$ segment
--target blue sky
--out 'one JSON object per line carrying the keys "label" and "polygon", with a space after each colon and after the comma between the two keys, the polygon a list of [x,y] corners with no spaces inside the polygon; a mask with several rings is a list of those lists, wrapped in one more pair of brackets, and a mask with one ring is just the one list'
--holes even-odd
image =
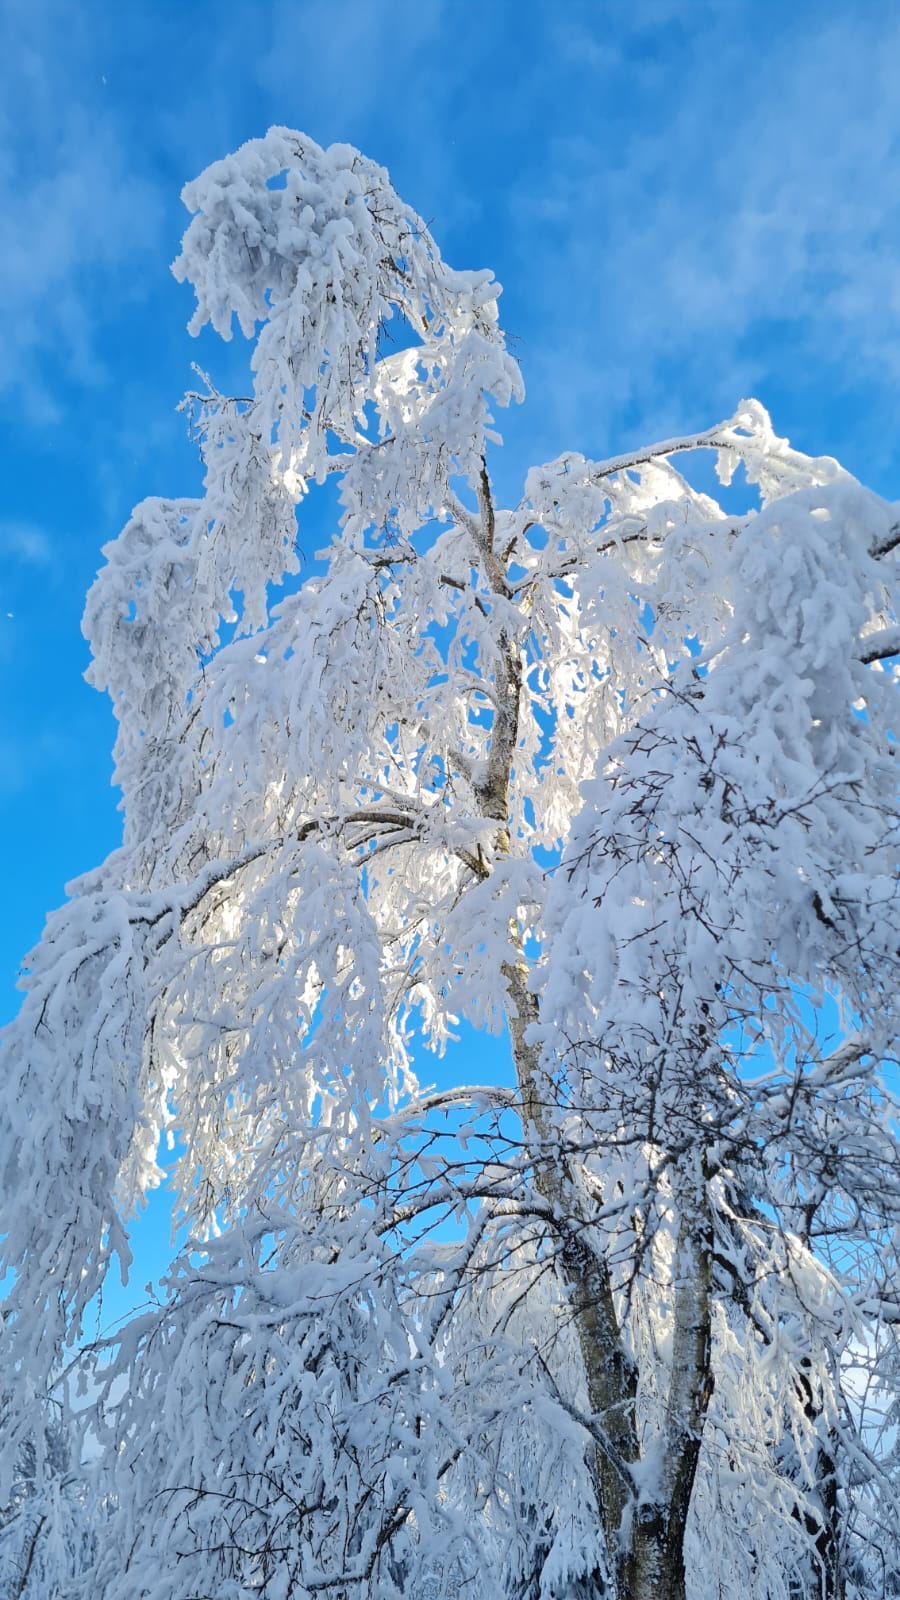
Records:
{"label": "blue sky", "polygon": [[109,782],[112,721],[103,699],[84,685],[80,611],[100,550],[146,493],[197,493],[199,465],[176,408],[196,358],[225,384],[244,350],[186,337],[191,296],[167,272],[186,222],[178,191],[208,163],[275,122],[301,127],[321,143],[351,141],[388,167],[398,189],[430,222],[451,264],[492,267],[504,286],[503,317],[526,377],[526,406],[503,419],[507,448],[497,482],[512,495],[528,466],[568,448],[608,455],[643,440],[712,424],[752,392],[799,447],[833,455],[891,499],[900,495],[897,401],[900,370],[900,9],[893,0],[810,0],[787,7],[777,0],[203,0],[5,0],[0,12],[0,205],[5,223],[0,265],[0,833],[5,849],[6,912],[0,933],[4,1018],[15,1010],[14,971],[70,877],[98,862],[117,841],[118,819]]}
{"label": "blue sky", "polygon": [[197,356],[223,377],[244,352],[187,339],[190,294],[168,274],[186,218],[178,192],[203,166],[275,121],[302,127],[320,142],[351,141],[388,166],[399,190],[431,221],[449,261],[462,267],[491,265],[504,285],[503,316],[526,375],[527,404],[504,422],[507,448],[499,482],[513,494],[526,466],[571,447],[598,454],[718,420],[746,393],[757,394],[800,447],[833,454],[892,499],[900,493],[896,406],[900,373],[900,8],[891,0],[774,5],[767,0],[477,0],[130,0],[5,0],[0,21],[0,204],[6,222],[0,264],[0,645],[0,823],[8,854],[0,959],[6,1015],[14,1008],[13,973],[68,878],[102,858],[119,825],[109,781],[112,723],[103,700],[82,683],[81,603],[100,551],[145,493],[196,493],[199,467],[175,408]]}

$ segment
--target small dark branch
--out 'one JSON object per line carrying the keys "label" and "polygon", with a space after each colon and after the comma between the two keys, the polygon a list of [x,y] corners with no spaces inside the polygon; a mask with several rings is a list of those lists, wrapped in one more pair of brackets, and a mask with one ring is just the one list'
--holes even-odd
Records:
{"label": "small dark branch", "polygon": [[889,553],[900,545],[900,522],[896,522],[881,539],[876,541],[871,548],[871,555],[877,558]]}
{"label": "small dark branch", "polygon": [[474,853],[459,847],[455,852],[457,857],[479,880],[484,881],[490,876],[490,867],[483,855]]}
{"label": "small dark branch", "polygon": [[403,1116],[426,1114],[434,1110],[441,1110],[453,1105],[476,1105],[485,1109],[506,1109],[518,1105],[518,1096],[513,1089],[497,1085],[469,1085],[428,1095],[403,1110]]}
{"label": "small dark branch", "polygon": [[476,607],[486,618],[489,614],[488,610],[480,596],[472,591],[469,585],[442,573],[439,578],[440,583],[463,593],[472,593]]}
{"label": "small dark branch", "polygon": [[454,520],[458,525],[466,529],[471,538],[478,544],[480,533],[480,526],[478,518],[460,501],[456,495],[449,491],[446,497],[446,505]]}
{"label": "small dark branch", "polygon": [[597,1446],[603,1453],[612,1469],[618,1474],[628,1495],[636,1498],[637,1486],[632,1465],[623,1458],[609,1433],[597,1422],[596,1418],[586,1415],[563,1395],[540,1351],[538,1351],[538,1359],[548,1381],[556,1402],[569,1416],[591,1436]]}
{"label": "small dark branch", "polygon": [[868,664],[894,656],[900,655],[900,625],[895,625],[866,636],[861,642],[859,657],[863,664]]}
{"label": "small dark branch", "polygon": [[414,550],[398,549],[391,551],[380,551],[366,555],[367,562],[375,570],[389,569],[399,564],[413,564],[418,559]]}
{"label": "small dark branch", "polygon": [[36,1552],[38,1541],[46,1520],[46,1514],[39,1519],[29,1543],[26,1559],[15,1593],[15,1600],[19,1600],[24,1594]]}
{"label": "small dark branch", "polygon": [[724,430],[721,424],[704,432],[663,441],[639,451],[625,453],[598,464],[589,474],[591,481],[597,481],[678,453],[700,449],[726,450],[740,454],[743,440]]}
{"label": "small dark branch", "polygon": [[817,890],[813,893],[812,905],[816,919],[824,926],[833,931],[836,931],[836,926],[833,920],[826,912],[819,891]]}
{"label": "small dark branch", "polygon": [[[546,581],[566,580],[568,576],[583,565],[584,557],[580,552],[564,560],[557,567],[537,573],[530,571],[526,576],[510,586],[510,594],[514,597],[526,591],[542,578]],[[600,555],[623,548],[627,545],[636,543],[657,542],[660,536],[656,533],[651,540],[646,527],[639,532],[630,534],[617,538],[610,538],[593,547],[591,555]]]}

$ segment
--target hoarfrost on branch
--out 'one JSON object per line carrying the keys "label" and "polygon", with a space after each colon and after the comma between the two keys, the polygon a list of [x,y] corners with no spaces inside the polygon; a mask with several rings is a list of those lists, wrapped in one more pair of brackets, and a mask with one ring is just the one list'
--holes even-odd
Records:
{"label": "hoarfrost on branch", "polygon": [[[453,271],[381,169],[353,151],[276,128],[204,172],[183,194],[192,216],[174,272],[196,292],[193,326],[253,342],[248,393],[229,398],[208,382],[187,400],[206,467],[202,498],[145,500],[110,545],[84,612],[93,683],[113,698],[124,843],[72,889],[25,965],[23,1010],[5,1036],[3,1400],[0,1579],[9,1595],[306,1600],[319,1595],[456,1600],[479,1588],[521,1600],[856,1597],[900,1593],[896,1522],[900,1181],[897,1151],[898,970],[896,604],[897,513],[833,462],[792,451],[753,400],[720,426],[599,463],[572,453],[528,472],[518,501],[500,506],[490,478],[496,413],[523,392],[500,328],[492,274]],[[163,1133],[176,1155],[167,1179],[190,1240],[171,1268],[164,1301],[87,1345],[83,1321],[114,1261],[128,1272],[128,1221],[163,1175],[156,1158]],[[427,1048],[442,1052],[460,1019],[509,1037],[515,1087],[419,1088]],[[296,554],[308,496],[337,477],[341,512],[332,541],[307,571]],[[734,514],[692,486],[678,458],[712,451],[724,484],[738,471],[750,509]]]}

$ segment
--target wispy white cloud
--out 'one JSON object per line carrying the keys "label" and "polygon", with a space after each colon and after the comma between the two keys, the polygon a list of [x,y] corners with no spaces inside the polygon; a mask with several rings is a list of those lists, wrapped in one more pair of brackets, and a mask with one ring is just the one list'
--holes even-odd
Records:
{"label": "wispy white cloud", "polygon": [[[174,16],[136,13],[112,30],[102,5],[6,0],[0,23],[0,201],[9,243],[0,259],[0,398],[40,419],[65,412],[60,380],[89,384],[114,366],[96,331],[114,301],[160,281],[177,244],[176,189],[202,165],[274,120],[298,124],[321,140],[348,139],[388,165],[404,194],[428,216],[449,256],[461,265],[495,264],[507,285],[506,318],[521,347],[536,407],[526,429],[535,446],[618,444],[625,429],[663,429],[726,408],[748,387],[778,386],[782,356],[828,369],[835,383],[894,384],[900,371],[900,232],[895,183],[900,132],[900,18],[871,0],[841,11],[805,0],[787,16],[772,5],[724,7],[715,0],[637,0],[629,8],[604,0],[569,0],[557,7],[460,7],[447,0],[264,0],[212,10],[205,3]],[[146,129],[132,104],[144,53],[172,78],[151,98]],[[506,431],[526,441],[519,420]]]}
{"label": "wispy white cloud", "polygon": [[[27,765],[20,741],[15,741],[0,736],[0,799],[18,795],[24,787],[28,776]],[[3,660],[3,633],[0,631],[0,660]]]}
{"label": "wispy white cloud", "polygon": [[45,568],[50,565],[53,557],[51,540],[44,529],[34,524],[13,520],[1,520],[0,525],[0,561],[11,561],[29,568]]}
{"label": "wispy white cloud", "polygon": [[803,7],[772,31],[768,11],[718,7],[663,35],[558,26],[580,95],[592,84],[600,112],[588,127],[547,142],[542,183],[531,174],[510,195],[511,214],[533,251],[529,314],[541,319],[550,337],[535,351],[531,377],[553,400],[561,428],[575,429],[572,441],[593,446],[611,426],[665,431],[732,405],[749,387],[775,391],[813,367],[831,387],[831,403],[861,382],[886,389],[900,377],[900,215],[897,178],[900,155],[900,18],[882,7],[864,5],[848,9]]}
{"label": "wispy white cloud", "polygon": [[93,35],[80,8],[53,0],[32,7],[23,0],[7,0],[0,15],[0,214],[4,219],[4,247],[0,255],[0,399],[40,422],[58,418],[66,408],[58,390],[70,378],[83,385],[95,381],[104,364],[94,335],[113,287],[120,293],[129,265],[156,242],[160,207],[155,185],[133,171],[116,112],[105,104]]}
{"label": "wispy white cloud", "polygon": [[500,78],[498,100],[509,91],[503,80],[503,24],[490,6],[475,11],[450,0],[393,0],[389,6],[356,0],[274,0],[271,10],[271,43],[253,62],[252,73],[263,99],[322,143],[345,142],[359,145],[370,157],[387,165],[405,198],[431,220],[445,239],[468,227],[484,205],[479,183],[486,175],[483,150],[478,168],[468,173],[470,142],[484,118],[483,74],[492,60]]}

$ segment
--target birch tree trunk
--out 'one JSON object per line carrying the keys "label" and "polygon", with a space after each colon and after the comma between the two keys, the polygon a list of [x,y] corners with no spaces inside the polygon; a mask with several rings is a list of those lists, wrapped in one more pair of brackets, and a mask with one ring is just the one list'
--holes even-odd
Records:
{"label": "birch tree trunk", "polygon": [[[702,1197],[683,1213],[677,1249],[677,1283],[671,1378],[657,1492],[651,1501],[638,1497],[632,1469],[641,1457],[636,1422],[639,1374],[626,1348],[616,1312],[609,1265],[591,1242],[590,1218],[580,1214],[566,1159],[555,1141],[542,1092],[539,1056],[527,1036],[539,1020],[539,1004],[531,989],[519,929],[510,929],[519,959],[505,963],[508,1024],[522,1108],[525,1136],[535,1143],[535,1186],[552,1211],[559,1275],[575,1321],[595,1439],[591,1453],[593,1479],[611,1575],[621,1600],[685,1600],[684,1542],[706,1413],[712,1391],[708,1228],[702,1218]],[[492,691],[495,704],[488,772],[481,792],[484,816],[497,822],[496,850],[499,857],[510,850],[509,793],[519,732],[522,671],[515,640],[503,634]],[[496,521],[486,465],[480,485],[480,522],[471,530],[493,593],[508,603],[512,593],[494,546]]]}

